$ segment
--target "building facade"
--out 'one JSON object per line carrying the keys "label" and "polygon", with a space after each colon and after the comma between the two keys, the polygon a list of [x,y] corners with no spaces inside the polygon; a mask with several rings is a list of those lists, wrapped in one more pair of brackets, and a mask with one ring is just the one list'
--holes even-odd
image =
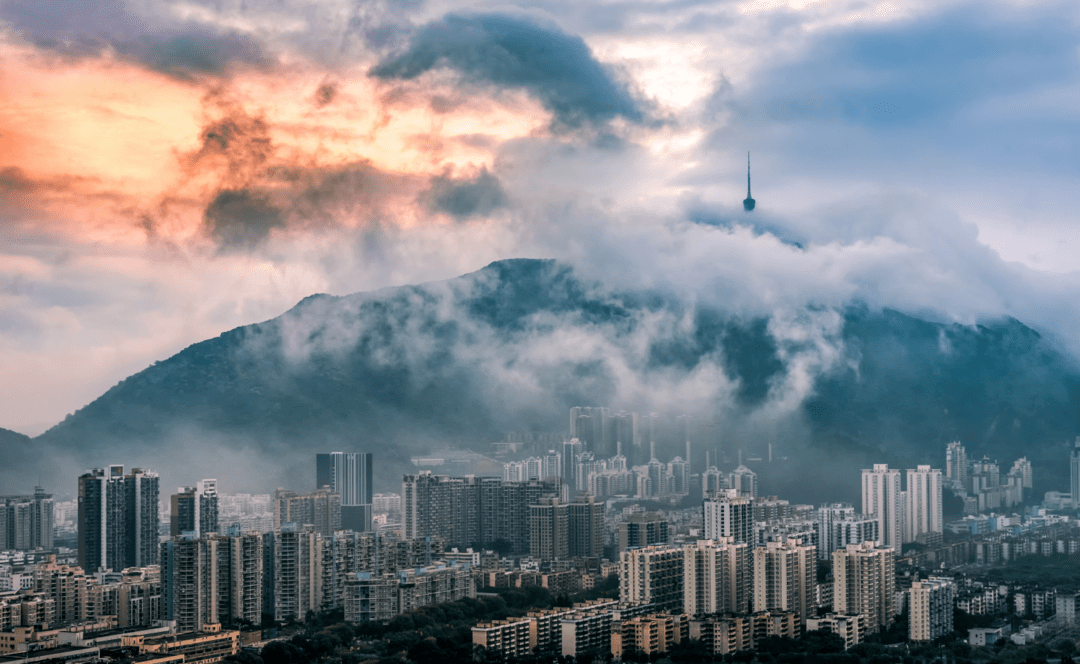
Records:
{"label": "building facade", "polygon": [[705,539],[733,538],[735,542],[754,543],[753,499],[749,497],[741,495],[737,489],[726,489],[703,501],[704,533]]}
{"label": "building facade", "polygon": [[932,468],[928,465],[920,465],[915,469],[909,469],[905,472],[907,476],[905,522],[905,542],[914,542],[920,535],[943,532],[944,526],[942,515],[942,474],[940,470]]}
{"label": "building facade", "polygon": [[847,615],[866,615],[866,633],[874,633],[890,624],[895,614],[895,552],[891,547],[877,546],[869,541],[858,545],[853,544],[835,551],[833,555],[834,593],[833,607],[836,613]]}
{"label": "building facade", "polygon": [[126,476],[122,465],[114,465],[104,469],[93,469],[78,478],[78,565],[89,573],[105,570],[118,572],[128,567],[142,567],[158,563],[159,499],[158,474],[134,467]]}
{"label": "building facade", "polygon": [[633,548],[620,553],[620,603],[640,604],[651,603],[659,610],[680,610],[684,602],[684,554],[682,548],[662,546],[650,546],[641,548]]}
{"label": "building facade", "polygon": [[806,623],[806,619],[812,615],[815,603],[814,589],[816,581],[817,557],[815,546],[805,545],[798,538],[783,541],[769,542],[764,546],[753,549],[753,611],[790,612],[796,613],[800,630]]}
{"label": "building facade", "polygon": [[43,549],[48,550],[53,548],[54,528],[54,503],[52,495],[45,493],[41,487],[36,487],[34,495],[16,496],[0,496],[0,550],[26,550]]}
{"label": "building facade", "polygon": [[371,531],[373,508],[373,453],[354,453],[334,452],[316,455],[316,489],[328,488],[331,492],[339,494],[341,501],[341,528],[358,532]]}
{"label": "building facade", "polygon": [[186,487],[179,487],[177,494],[173,494],[170,499],[170,533],[172,537],[177,537],[186,532],[194,532],[196,537],[219,533],[219,499],[216,479],[205,479],[199,481],[196,486]]}
{"label": "building facade", "polygon": [[862,470],[862,512],[878,521],[878,529],[882,544],[899,550],[903,542],[904,528],[903,514],[904,504],[901,493],[901,476],[898,470],[890,470],[887,464],[874,464],[873,468]]}
{"label": "building facade", "polygon": [[683,613],[693,616],[702,616],[712,614],[749,613],[753,591],[752,578],[753,572],[751,550],[748,544],[735,542],[732,537],[716,540],[703,540],[683,547],[684,561],[684,596]]}
{"label": "building facade", "polygon": [[921,581],[914,581],[908,592],[909,618],[909,639],[913,641],[929,642],[952,633],[955,589],[955,585],[951,578],[932,578]]}

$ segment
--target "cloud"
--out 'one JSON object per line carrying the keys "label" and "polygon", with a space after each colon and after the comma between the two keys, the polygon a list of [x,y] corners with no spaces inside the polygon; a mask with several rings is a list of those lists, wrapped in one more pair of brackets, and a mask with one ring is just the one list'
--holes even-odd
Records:
{"label": "cloud", "polygon": [[586,124],[602,124],[619,117],[638,124],[647,118],[640,101],[634,97],[627,85],[616,78],[611,70],[596,60],[581,37],[566,34],[554,26],[543,25],[530,18],[506,14],[451,14],[420,28],[405,52],[386,58],[370,71],[373,76],[386,80],[413,80],[432,70],[444,67],[452,68],[470,83],[525,90],[537,99],[553,114],[555,125],[574,129]]}
{"label": "cloud", "polygon": [[[759,378],[734,387],[726,377],[730,356],[675,369],[667,362],[698,342],[686,335],[688,311],[664,311],[635,321],[636,330],[609,342],[606,329],[559,317],[531,322],[536,335],[507,341],[476,325],[456,328],[481,339],[476,355],[462,359],[494,377],[488,403],[533,412],[549,407],[533,397],[558,389],[644,405],[717,396],[764,405],[754,426],[767,431],[771,414],[795,412],[820,376],[844,362],[835,313],[854,301],[967,324],[1005,312],[1075,345],[1080,289],[1075,275],[1050,275],[1007,263],[985,245],[985,219],[958,208],[951,196],[960,190],[1018,205],[1032,196],[992,179],[1011,172],[1011,149],[1045,201],[1054,182],[1074,175],[1070,85],[1076,85],[1066,14],[1052,7],[1014,16],[1008,9],[931,9],[891,22],[818,25],[818,14],[790,12],[760,23],[721,9],[723,31],[689,17],[710,7],[700,2],[587,8],[564,24],[598,31],[578,37],[531,18],[505,14],[454,13],[410,31],[387,6],[355,5],[355,42],[338,39],[345,27],[297,9],[304,25],[273,34],[257,25],[254,10],[238,18],[221,2],[209,20],[159,15],[140,33],[126,18],[84,16],[85,30],[60,16],[51,49],[73,55],[109,50],[169,73],[194,100],[183,139],[154,154],[180,154],[181,183],[120,214],[134,224],[147,208],[159,233],[149,244],[124,245],[99,198],[82,197],[85,218],[53,213],[66,235],[28,235],[2,248],[7,269],[0,294],[4,383],[26,385],[26,395],[46,393],[59,375],[66,383],[54,401],[25,396],[7,404],[0,423],[37,432],[128,374],[193,342],[279,313],[310,292],[348,293],[451,277],[507,256],[557,257],[597,283],[714,307],[765,328],[788,368],[781,374],[762,364]],[[700,39],[716,80],[730,81],[708,109],[690,104],[669,125],[652,125],[646,106],[606,61],[637,75],[631,45],[649,52],[652,37],[678,44],[689,33]],[[265,54],[296,44],[295,59],[264,72],[232,71],[229,62],[258,64],[256,52],[233,54],[228,35],[274,44]],[[138,142],[121,131],[116,156],[86,144],[72,156],[63,137],[33,147],[67,164],[91,154],[119,164]],[[40,203],[40,173],[4,165],[0,191]],[[176,120],[123,101],[108,109],[176,139]],[[617,125],[629,124],[617,151],[558,128]],[[745,149],[754,150],[756,212],[743,213]],[[231,72],[198,107],[206,86],[176,80],[184,72]],[[439,355],[404,320],[393,332],[416,340],[416,367]],[[224,39],[201,65],[184,49],[208,35]],[[49,29],[23,16],[20,31],[45,45]],[[57,122],[94,113],[72,87],[73,105]],[[371,79],[343,66],[352,60],[377,63]],[[208,247],[184,234],[161,231],[179,219]],[[440,75],[466,83],[448,95]],[[604,34],[603,15],[611,10],[610,26],[630,34]],[[442,312],[439,326],[458,322],[452,312]],[[95,136],[96,125],[80,125],[80,135]]]}
{"label": "cloud", "polygon": [[233,62],[267,68],[273,61],[262,42],[254,35],[175,19],[165,7],[156,7],[148,14],[140,14],[131,4],[116,0],[82,2],[75,0],[41,0],[33,2],[0,2],[0,19],[8,21],[25,38],[39,47],[73,57],[98,56],[108,51],[157,71],[182,78],[203,74],[222,75]]}
{"label": "cloud", "polygon": [[204,228],[219,244],[224,250],[245,249],[250,250],[262,244],[273,230],[284,227],[285,223],[281,211],[269,201],[269,197],[264,194],[242,190],[226,190],[219,193],[207,208],[204,217]]}
{"label": "cloud", "polygon": [[420,200],[429,210],[447,214],[458,219],[465,219],[476,216],[486,216],[498,209],[506,207],[508,203],[507,197],[499,180],[485,169],[473,177],[456,179],[448,175],[441,175],[432,178],[430,188],[421,193]]}

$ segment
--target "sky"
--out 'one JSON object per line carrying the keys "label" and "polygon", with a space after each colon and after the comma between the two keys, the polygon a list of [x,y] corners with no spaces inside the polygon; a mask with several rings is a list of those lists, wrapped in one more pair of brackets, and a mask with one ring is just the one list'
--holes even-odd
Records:
{"label": "sky", "polygon": [[[306,0],[0,0],[0,426],[36,436],[126,377],[195,343],[235,327],[275,317],[312,293],[343,294],[454,277],[506,257],[554,257],[613,287],[661,288],[739,312],[773,314],[807,305],[835,307],[856,302],[964,324],[1013,315],[1080,356],[1080,240],[1074,220],[1080,196],[1080,6],[1067,2],[824,2],[643,0],[501,2]],[[743,212],[747,152],[752,158],[755,211]]]}

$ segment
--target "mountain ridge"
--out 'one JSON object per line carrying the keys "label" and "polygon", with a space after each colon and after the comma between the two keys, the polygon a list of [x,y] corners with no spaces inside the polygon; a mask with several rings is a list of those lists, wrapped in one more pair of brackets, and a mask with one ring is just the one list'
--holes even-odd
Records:
{"label": "mountain ridge", "polygon": [[[507,430],[563,431],[571,404],[692,413],[702,423],[696,449],[730,461],[741,451],[756,455],[771,441],[781,454],[824,470],[836,467],[836,480],[857,486],[857,466],[871,462],[942,464],[946,442],[964,440],[970,455],[995,454],[1005,466],[1029,449],[1041,487],[1057,488],[1068,441],[1080,427],[1075,406],[1080,395],[1080,369],[1041,335],[1012,318],[974,326],[928,322],[893,310],[853,305],[837,311],[799,310],[789,316],[747,317],[659,292],[621,292],[578,279],[570,267],[552,260],[514,259],[448,280],[339,296],[313,293],[276,318],[236,328],[195,344],[125,379],[23,447],[11,467],[24,467],[34,459],[61,458],[74,467],[116,462],[176,469],[179,485],[216,472],[238,487],[265,486],[268,478],[305,490],[314,450],[359,448],[377,452],[381,486],[392,487],[414,454],[462,440],[465,447],[490,442]],[[776,491],[790,488],[799,500],[798,482],[777,467],[760,469]],[[800,388],[800,371],[808,372],[811,388]]]}

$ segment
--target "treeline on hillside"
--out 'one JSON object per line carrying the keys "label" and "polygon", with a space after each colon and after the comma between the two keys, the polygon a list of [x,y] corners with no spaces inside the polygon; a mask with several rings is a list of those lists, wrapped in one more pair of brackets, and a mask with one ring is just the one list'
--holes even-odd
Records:
{"label": "treeline on hillside", "polygon": [[[226,664],[609,664],[613,659],[610,652],[589,652],[578,657],[534,656],[506,660],[499,653],[473,648],[471,628],[478,623],[524,615],[530,610],[568,605],[543,588],[499,589],[496,594],[425,607],[395,617],[387,623],[346,624],[340,610],[311,616],[291,638],[269,642],[259,654],[248,651],[226,658]],[[1057,644],[1056,652],[1042,644],[1019,646],[1005,640],[992,647],[975,649],[958,639],[938,644],[861,643],[845,652],[841,638],[829,632],[810,632],[799,638],[769,637],[759,642],[757,649],[714,656],[701,642],[693,640],[675,644],[664,654],[625,653],[622,661],[646,664],[914,664],[946,658],[952,664],[1033,664],[1059,658],[1062,664],[1074,664],[1070,657],[1076,648],[1070,640]],[[580,594],[571,599],[581,601]]]}
{"label": "treeline on hillside", "polygon": [[1080,590],[1080,555],[1055,554],[1050,556],[1032,555],[1019,557],[1002,566],[986,571],[986,576],[994,582],[1008,584],[1052,587],[1070,591]]}

